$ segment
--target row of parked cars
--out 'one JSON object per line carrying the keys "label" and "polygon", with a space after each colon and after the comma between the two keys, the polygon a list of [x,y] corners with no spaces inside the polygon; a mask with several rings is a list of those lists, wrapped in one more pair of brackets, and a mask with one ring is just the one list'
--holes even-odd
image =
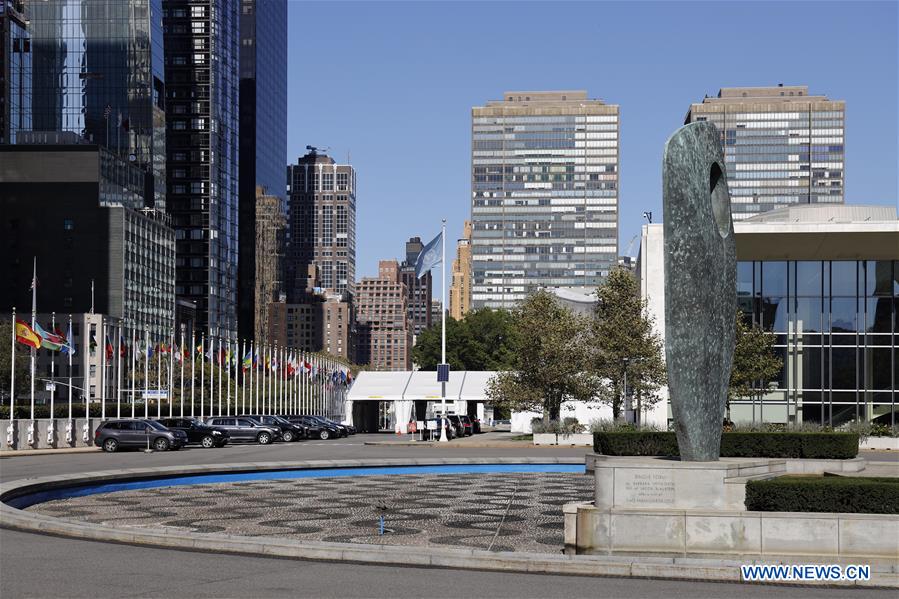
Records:
{"label": "row of parked cars", "polygon": [[345,437],[356,433],[356,428],[321,416],[305,415],[257,415],[207,417],[205,421],[197,418],[117,419],[101,423],[95,431],[94,444],[108,452],[116,452],[119,448],[134,447],[152,448],[157,451],[177,450],[189,444],[195,444],[207,448],[221,447],[232,442],[250,442],[264,445],[278,441],[291,442],[307,439],[327,439]]}

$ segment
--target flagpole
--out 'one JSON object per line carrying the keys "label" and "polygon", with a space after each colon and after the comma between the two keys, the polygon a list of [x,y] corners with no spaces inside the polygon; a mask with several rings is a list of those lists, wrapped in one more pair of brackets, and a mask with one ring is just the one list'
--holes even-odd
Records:
{"label": "flagpole", "polygon": [[144,370],[143,393],[145,411],[144,418],[149,418],[148,398],[149,370],[150,348],[148,327],[145,326],[145,333],[144,358],[145,365]]}
{"label": "flagpole", "polygon": [[210,396],[209,417],[213,416],[213,410],[215,403],[215,344],[216,338],[213,336],[210,337],[210,375],[209,384]]}
{"label": "flagpole", "polygon": [[157,418],[161,418],[161,403],[162,399],[161,394],[162,389],[161,378],[161,368],[162,342],[157,341],[156,347],[157,363],[157,383],[156,387],[157,403]]}
{"label": "flagpole", "polygon": [[12,312],[11,353],[11,367],[10,390],[10,409],[9,413],[10,421],[7,431],[7,445],[12,446],[14,441],[15,399],[15,360],[16,338],[16,314],[15,307],[13,307]]}
{"label": "flagpole", "polygon": [[72,414],[73,391],[72,384],[73,384],[72,377],[72,356],[74,348],[72,332],[72,316],[70,313],[69,318],[69,325],[67,338],[68,350],[68,399],[68,415],[69,423],[71,426]]}
{"label": "flagpole", "polygon": [[201,333],[200,355],[201,359],[200,402],[200,419],[203,420],[205,412],[205,338],[205,333]]}
{"label": "flagpole", "polygon": [[[446,220],[442,220],[441,244],[442,248],[441,271],[441,287],[442,291],[441,296],[441,364],[446,364],[446,329],[445,325],[446,305],[446,262],[445,258],[446,250],[446,238],[445,234],[446,224]],[[441,406],[442,410],[441,419],[441,431],[440,442],[448,442],[445,423],[446,415],[446,383],[444,380],[441,384]]]}
{"label": "flagpole", "polygon": [[180,417],[184,418],[184,365],[185,361],[184,354],[184,331],[182,325],[180,333],[179,355],[180,369],[179,404],[180,402]]}
{"label": "flagpole", "polygon": [[169,417],[173,418],[173,409],[174,395],[173,391],[174,381],[174,351],[175,347],[174,338],[174,331],[173,329],[170,335],[169,358],[168,387]]}
{"label": "flagpole", "polygon": [[136,338],[137,333],[133,323],[132,322],[131,333],[132,331],[131,358],[131,395],[130,399],[131,405],[131,418],[135,418],[136,402],[136,367],[135,363],[136,357]]}
{"label": "flagpole", "polygon": [[218,366],[218,416],[222,416],[222,371],[224,364],[224,357],[221,338],[219,338],[219,348],[217,356]]}
{"label": "flagpole", "polygon": [[122,362],[121,358],[122,348],[122,336],[123,332],[122,327],[122,323],[120,320],[119,328],[117,355],[117,373],[116,377],[117,383],[117,408],[116,410],[117,418],[121,418],[121,370]]}
{"label": "flagpole", "polygon": [[[30,354],[30,372],[31,376],[30,387],[30,408],[31,432],[33,436],[34,430],[34,414],[35,392],[36,349],[32,346]],[[36,321],[36,257],[33,258],[33,264],[32,297],[32,308],[31,329],[34,330]]]}
{"label": "flagpole", "polygon": [[[106,416],[105,412],[106,408],[107,379],[106,378],[106,342],[100,352],[101,356],[101,420],[105,422]],[[106,330],[106,319],[101,314],[101,325],[99,333],[101,334],[101,339],[107,342],[108,338]]]}
{"label": "flagpole", "polygon": [[194,356],[195,350],[195,331],[192,326],[191,335],[191,342],[188,354],[191,359],[190,384],[190,414],[192,418],[195,416],[195,403],[194,399],[195,385],[195,360]]}
{"label": "flagpole", "polygon": [[[49,446],[52,442],[55,426],[55,390],[56,386],[55,377],[55,352],[50,351],[50,409],[47,433],[47,441]],[[56,334],[55,315],[55,311],[51,313],[51,334]]]}

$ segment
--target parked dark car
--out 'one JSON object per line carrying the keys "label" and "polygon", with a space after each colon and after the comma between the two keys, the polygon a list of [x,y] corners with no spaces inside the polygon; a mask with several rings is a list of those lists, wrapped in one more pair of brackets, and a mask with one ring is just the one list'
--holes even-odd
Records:
{"label": "parked dark car", "polygon": [[464,423],[462,421],[459,415],[448,415],[447,418],[450,422],[455,430],[457,437],[463,437],[466,435]]}
{"label": "parked dark car", "polygon": [[338,421],[329,418],[321,417],[316,417],[338,427],[347,431],[347,435],[354,435],[357,433],[357,429],[353,425],[342,423]]}
{"label": "parked dark car", "polygon": [[195,418],[161,418],[156,421],[171,430],[178,431],[183,431],[186,435],[188,444],[193,443],[200,444],[203,448],[222,447],[227,444],[230,436],[226,430],[221,428],[210,426]]}
{"label": "parked dark car", "polygon": [[244,415],[243,417],[252,419],[264,425],[278,428],[281,433],[281,439],[286,442],[296,441],[300,439],[304,439],[308,437],[306,427],[300,424],[294,424],[279,416],[273,415]]}
{"label": "parked dark car", "polygon": [[229,434],[231,442],[243,441],[256,442],[263,445],[271,443],[280,437],[280,429],[264,425],[249,418],[237,417],[210,417],[205,421],[209,425],[226,430]]}
{"label": "parked dark car", "polygon": [[476,418],[470,418],[472,426],[473,434],[481,434],[482,432],[480,419]]}
{"label": "parked dark car", "polygon": [[151,420],[131,419],[120,419],[102,422],[95,431],[94,444],[107,452],[116,452],[119,448],[134,447],[150,447],[156,451],[178,450],[188,441],[186,435],[180,431],[172,431],[160,424]]}
{"label": "parked dark car", "polygon": [[337,430],[338,436],[348,437],[350,433],[348,426],[325,417],[321,416],[309,416],[319,422],[320,422]]}
{"label": "parked dark car", "polygon": [[342,435],[341,431],[335,427],[330,425],[311,416],[303,415],[286,415],[282,417],[294,424],[300,424],[307,427],[311,438],[318,438],[324,440],[334,437],[338,437]]}
{"label": "parked dark car", "polygon": [[463,425],[464,429],[464,434],[471,437],[474,433],[473,425],[470,417],[466,415],[460,415],[459,418]]}

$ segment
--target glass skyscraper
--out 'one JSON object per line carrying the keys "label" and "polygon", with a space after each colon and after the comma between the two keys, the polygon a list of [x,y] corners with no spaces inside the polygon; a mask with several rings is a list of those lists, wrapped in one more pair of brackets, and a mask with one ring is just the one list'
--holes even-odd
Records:
{"label": "glass skyscraper", "polygon": [[[286,0],[241,0],[240,31],[239,153],[244,157],[239,164],[239,259],[238,286],[238,329],[240,337],[247,338],[252,336],[254,315],[257,311],[255,292],[257,186],[264,187],[266,197],[279,197],[286,218],[287,208],[285,166],[287,162],[287,4]],[[283,272],[277,277],[283,281]]]}
{"label": "glass skyscraper", "polygon": [[57,132],[70,131],[93,143],[105,146],[122,159],[133,163],[146,173],[145,190],[148,204],[160,209],[165,208],[165,94],[162,40],[162,0],[47,0],[27,3],[25,9],[31,41],[30,73],[26,73],[32,87],[30,122],[23,118],[10,133],[11,138],[26,130]]}
{"label": "glass skyscraper", "polygon": [[196,306],[197,326],[211,335],[229,336],[237,334],[238,196],[238,115],[239,2],[235,0],[217,0],[201,3],[184,0],[164,0],[166,87],[168,205],[176,235],[176,296]]}
{"label": "glass skyscraper", "polygon": [[472,282],[472,308],[514,306],[538,287],[597,287],[617,262],[618,234],[619,106],[588,98],[585,91],[555,91],[551,92],[505,92],[503,100],[472,108],[472,234],[471,238]]}
{"label": "glass skyscraper", "polygon": [[734,219],[742,219],[783,205],[844,202],[844,147],[845,103],[822,96],[809,96],[807,86],[780,86],[773,87],[722,88],[717,97],[705,97],[701,103],[692,104],[684,123],[706,121],[714,123],[720,131],[725,157]]}
{"label": "glass skyscraper", "polygon": [[24,11],[24,2],[20,0],[0,0],[0,62],[0,144],[15,143],[14,134],[17,130],[31,130],[31,41],[28,33]]}

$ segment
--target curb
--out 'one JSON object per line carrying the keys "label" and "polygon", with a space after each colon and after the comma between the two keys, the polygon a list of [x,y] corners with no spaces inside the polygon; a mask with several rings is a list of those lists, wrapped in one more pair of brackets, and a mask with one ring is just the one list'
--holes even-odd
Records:
{"label": "curb", "polygon": [[[117,542],[136,545],[221,553],[402,566],[418,566],[546,574],[633,577],[664,579],[741,582],[739,566],[755,561],[667,557],[644,557],[493,552],[482,550],[318,542],[313,543],[270,537],[230,535],[224,534],[123,529],[76,522],[33,513],[11,507],[6,502],[22,495],[94,482],[114,480],[131,480],[180,475],[234,472],[353,467],[480,464],[581,463],[582,458],[548,458],[480,458],[392,459],[243,463],[220,465],[183,466],[114,470],[15,480],[0,484],[0,526],[33,533],[49,534],[84,540]],[[877,582],[825,582],[814,586],[899,587],[899,567],[871,565]],[[815,561],[814,556],[808,556],[808,563]]]}
{"label": "curb", "polygon": [[49,455],[61,455],[102,452],[101,448],[95,447],[77,447],[73,448],[50,448],[42,449],[20,450],[13,449],[0,451],[0,459],[3,459],[26,456]]}

